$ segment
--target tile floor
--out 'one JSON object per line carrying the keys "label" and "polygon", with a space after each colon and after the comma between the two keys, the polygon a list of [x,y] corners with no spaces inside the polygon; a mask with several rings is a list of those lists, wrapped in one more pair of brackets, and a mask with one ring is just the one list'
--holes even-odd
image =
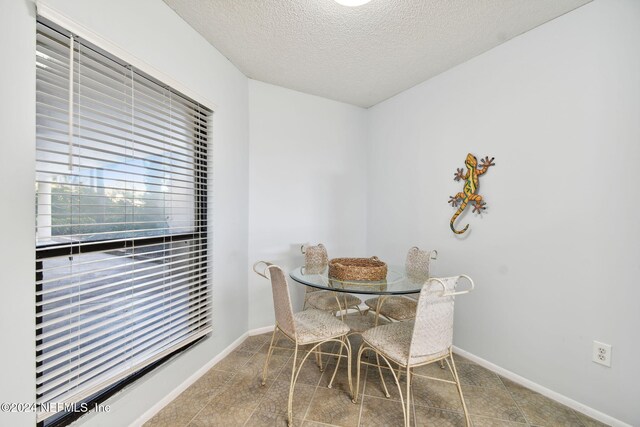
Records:
{"label": "tile floor", "polygon": [[[270,333],[247,338],[241,345],[146,423],[145,427],[252,426],[286,426],[287,397],[293,351],[289,349],[275,349],[271,362],[267,383],[263,388],[260,384],[261,370],[269,344]],[[364,370],[360,386],[361,394],[356,405],[352,403],[347,391],[345,362],[341,364],[332,389],[326,388],[332,372],[331,365],[321,374],[313,358],[309,358],[299,377],[294,396],[294,426],[402,426],[403,418],[397,389],[392,388],[393,380],[390,376],[387,382],[392,398],[386,399],[381,389],[381,383],[376,369]],[[462,357],[454,355],[473,426],[519,427],[530,426],[603,426],[603,424],[504,378]],[[413,388],[415,420],[411,425],[424,426],[465,426],[462,408],[455,386],[416,377]],[[448,370],[441,370],[437,363],[419,368],[417,372],[434,377],[449,377]],[[292,347],[286,339],[280,338],[278,346]],[[355,348],[359,347],[359,338],[351,337]]]}

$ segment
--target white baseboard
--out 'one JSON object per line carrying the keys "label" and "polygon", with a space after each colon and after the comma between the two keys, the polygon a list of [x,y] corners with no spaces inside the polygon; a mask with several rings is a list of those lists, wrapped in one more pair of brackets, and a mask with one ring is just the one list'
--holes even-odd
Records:
{"label": "white baseboard", "polygon": [[269,326],[263,327],[250,330],[247,332],[248,336],[253,336],[263,334],[269,332],[273,332],[275,325],[271,325]]}
{"label": "white baseboard", "polygon": [[492,363],[464,350],[454,346],[454,352],[510,380],[526,387],[581,413],[613,427],[632,427],[632,426],[583,404],[516,374]]}
{"label": "white baseboard", "polygon": [[130,424],[130,427],[139,427],[149,420],[168,404],[180,395],[184,391],[193,384],[216,364],[229,354],[245,340],[248,336],[260,334],[261,332],[248,331],[243,334],[227,347],[199,369],[182,383],[140,416],[140,417]]}

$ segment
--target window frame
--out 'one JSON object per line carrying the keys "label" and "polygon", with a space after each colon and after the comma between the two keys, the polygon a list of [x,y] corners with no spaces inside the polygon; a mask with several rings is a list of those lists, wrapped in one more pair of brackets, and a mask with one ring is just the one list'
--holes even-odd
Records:
{"label": "window frame", "polygon": [[[136,73],[152,82],[168,88],[174,93],[184,97],[191,102],[195,102],[207,111],[205,128],[194,126],[193,139],[194,157],[193,180],[194,196],[193,204],[194,214],[194,232],[168,233],[162,235],[93,240],[89,242],[71,241],[38,245],[36,240],[35,250],[36,312],[36,339],[43,331],[39,326],[42,321],[42,308],[38,303],[42,302],[42,296],[37,292],[42,291],[43,269],[43,262],[48,259],[65,256],[69,256],[114,250],[125,250],[144,245],[165,244],[197,240],[202,250],[206,272],[204,280],[211,296],[211,287],[212,269],[210,263],[210,245],[208,205],[209,201],[208,176],[211,125],[214,109],[194,99],[172,85],[163,83],[137,66],[127,64],[124,60],[104,50],[90,40],[81,38],[92,49],[122,65],[134,68]],[[82,401],[91,407],[103,401],[147,373],[152,371],[176,355],[197,344],[211,334],[209,333],[187,343],[174,351],[128,375],[124,378],[106,387],[101,391]],[[85,413],[63,411],[37,422],[38,426],[53,426],[66,425],[80,417]],[[69,36],[76,33],[39,14],[36,19],[39,29],[40,23],[65,36]],[[36,350],[36,358],[43,352]],[[36,367],[41,366],[43,362],[36,362]],[[42,373],[36,373],[36,378],[40,377]],[[212,307],[210,316],[212,321],[213,315]],[[42,341],[36,341],[37,347]]]}

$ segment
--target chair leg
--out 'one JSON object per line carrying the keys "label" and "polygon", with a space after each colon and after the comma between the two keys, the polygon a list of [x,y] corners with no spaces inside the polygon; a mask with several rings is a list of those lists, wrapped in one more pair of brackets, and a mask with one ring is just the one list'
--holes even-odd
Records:
{"label": "chair leg", "polygon": [[287,425],[290,426],[292,425],[292,418],[293,420],[292,414],[293,410],[292,406],[293,402],[293,395],[296,379],[297,381],[297,374],[296,370],[298,349],[298,344],[296,341],[295,347],[291,375],[289,393],[288,398],[287,421]]}
{"label": "chair leg", "polygon": [[[298,366],[297,359],[299,344],[296,342],[293,359],[289,392],[288,401],[288,413],[287,418],[289,427],[292,425],[293,399],[293,394],[298,377],[305,362],[312,353],[317,351],[317,348],[323,343],[318,343],[309,350],[306,353],[302,358]],[[350,391],[353,397],[351,385],[351,378],[349,373],[349,379]],[[336,339],[333,339],[329,342],[337,342],[343,344],[345,344]],[[348,346],[347,351],[349,357],[351,356],[350,349]]]}
{"label": "chair leg", "polygon": [[262,380],[261,384],[263,387],[266,383],[266,380],[268,368],[268,366],[273,349],[273,345],[274,341],[277,331],[277,325],[274,329],[271,339],[271,340],[269,348],[263,369]]}
{"label": "chair leg", "polygon": [[[344,321],[344,310],[342,307],[338,293],[334,291],[334,297],[336,301],[338,309],[338,312],[335,314],[339,313],[341,321]],[[346,303],[346,298],[345,300],[345,305]]]}
{"label": "chair leg", "polygon": [[328,385],[328,388],[332,389],[332,384],[336,375],[342,357],[343,347],[344,346],[346,347],[342,338],[341,339],[340,351],[336,362],[336,366],[330,381]]}
{"label": "chair leg", "polygon": [[[405,426],[409,426],[408,425],[409,414],[405,407],[405,402],[403,396],[402,389],[400,383],[400,379],[399,375],[396,375],[395,371],[392,367],[388,360],[382,355],[380,355],[385,362],[392,374],[396,383],[400,398],[404,416]],[[401,368],[399,366],[399,373]],[[409,407],[407,404],[407,408]],[[409,399],[406,400],[409,401]]]}
{"label": "chair leg", "polygon": [[380,312],[382,306],[385,299],[386,299],[384,295],[383,297],[382,295],[378,297],[378,299],[376,307],[375,320],[374,327],[377,326],[378,326],[378,320],[381,315]]}
{"label": "chair leg", "polygon": [[346,349],[347,365],[347,370],[349,390],[353,402],[353,389],[351,375],[351,357],[352,355],[351,346],[347,336],[345,336],[340,338],[339,345],[340,343],[340,351],[333,374],[329,383],[328,388],[332,388],[332,384],[334,380],[338,370],[340,362],[342,357],[343,347]]}
{"label": "chair leg", "polygon": [[351,396],[352,400],[354,396],[353,392],[352,377],[351,371],[352,373],[352,350],[350,342],[348,336],[345,336],[344,339],[345,342],[347,347],[347,363],[348,379],[348,383]]}
{"label": "chair leg", "polygon": [[364,342],[362,342],[359,349],[356,364],[357,362],[357,367],[356,388],[355,395],[352,395],[352,402],[357,404],[357,400],[359,392],[360,379],[361,361],[362,353],[367,349]]}
{"label": "chair leg", "polygon": [[[450,349],[449,356],[451,363],[449,367],[454,377],[463,408],[465,416],[466,425],[471,427],[471,424],[466,404],[464,398],[459,378],[453,357],[452,351]],[[446,364],[449,364],[448,359]]]}
{"label": "chair leg", "polygon": [[377,352],[376,353],[376,357],[377,367],[381,381],[382,384],[384,389],[385,396],[390,399],[390,394],[387,388],[381,368],[380,363],[379,356]]}
{"label": "chair leg", "polygon": [[355,394],[352,400],[353,403],[357,403],[358,393],[359,395],[360,378],[361,360],[363,352],[367,350],[370,350],[375,352],[377,356],[379,355],[385,362],[392,374],[398,390],[401,402],[401,406],[403,410],[403,414],[405,423],[407,425],[408,416],[399,379],[394,370],[387,359],[372,348],[366,346],[364,342],[363,342],[360,347],[358,354],[357,361],[357,381],[355,389]]}
{"label": "chair leg", "polygon": [[321,349],[315,351],[316,362],[319,368],[320,372],[324,372],[324,368],[322,362],[322,358]]}
{"label": "chair leg", "polygon": [[408,364],[407,366],[406,375],[406,409],[405,414],[406,412],[405,426],[408,427],[410,426],[411,414],[411,404],[410,406],[411,398],[411,370]]}

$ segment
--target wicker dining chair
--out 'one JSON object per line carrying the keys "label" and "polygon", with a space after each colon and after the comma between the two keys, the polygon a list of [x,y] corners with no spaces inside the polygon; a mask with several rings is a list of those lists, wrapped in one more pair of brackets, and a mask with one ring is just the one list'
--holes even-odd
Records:
{"label": "wicker dining chair", "polygon": [[[317,289],[310,286],[305,286],[305,297],[303,307],[303,311],[307,306],[317,309],[334,313],[341,313],[350,308],[354,308],[360,311],[359,306],[362,301],[357,297],[348,293],[340,293]],[[321,243],[314,246],[301,246],[301,250],[305,257],[305,261],[304,272],[310,274],[320,274],[328,267],[328,256],[327,251],[324,245]]]}
{"label": "wicker dining chair", "polygon": [[[259,261],[252,266],[255,273],[271,281],[276,322],[262,373],[262,385],[266,384],[269,362],[273,352],[275,338],[278,331],[295,344],[288,397],[287,418],[288,425],[292,426],[293,400],[293,394],[295,385],[303,365],[311,353],[331,354],[338,357],[332,377],[329,383],[330,389],[343,356],[347,358],[347,367],[349,391],[353,400],[353,393],[351,373],[351,345],[347,337],[350,331],[348,326],[329,312],[315,309],[311,309],[293,313],[287,280],[283,271],[279,266],[263,261]],[[326,353],[322,351],[321,345],[332,342],[341,345],[339,354]],[[298,364],[300,350],[306,352]],[[257,269],[260,264],[264,264],[265,268],[262,272]],[[346,356],[342,353],[346,349]]]}
{"label": "wicker dining chair", "polygon": [[[357,403],[361,364],[371,364],[361,361],[364,351],[371,351],[384,360],[397,385],[404,414],[405,426],[410,426],[411,380],[413,376],[425,377],[434,380],[455,384],[461,400],[467,426],[471,425],[460,382],[453,358],[452,347],[455,296],[467,293],[474,289],[474,281],[466,275],[445,278],[430,278],[423,286],[418,299],[415,321],[395,322],[367,330],[362,335],[363,341],[358,352],[357,367],[356,393],[353,402]],[[414,374],[413,368],[436,362],[445,360],[454,381]],[[457,292],[456,287],[461,278],[467,279],[471,286],[467,289]],[[399,376],[404,369],[406,376],[406,391],[403,397]],[[389,394],[384,380],[381,376],[385,394]],[[391,365],[398,365],[398,375]]]}
{"label": "wicker dining chair", "polygon": [[[369,308],[385,318],[395,321],[403,321],[413,319],[415,316],[418,294],[412,294],[407,296],[382,296],[366,300],[365,303]],[[408,280],[423,282],[429,278],[430,274],[430,261],[437,258],[437,250],[427,251],[421,250],[417,247],[412,247],[408,252],[406,257],[405,268]]]}

